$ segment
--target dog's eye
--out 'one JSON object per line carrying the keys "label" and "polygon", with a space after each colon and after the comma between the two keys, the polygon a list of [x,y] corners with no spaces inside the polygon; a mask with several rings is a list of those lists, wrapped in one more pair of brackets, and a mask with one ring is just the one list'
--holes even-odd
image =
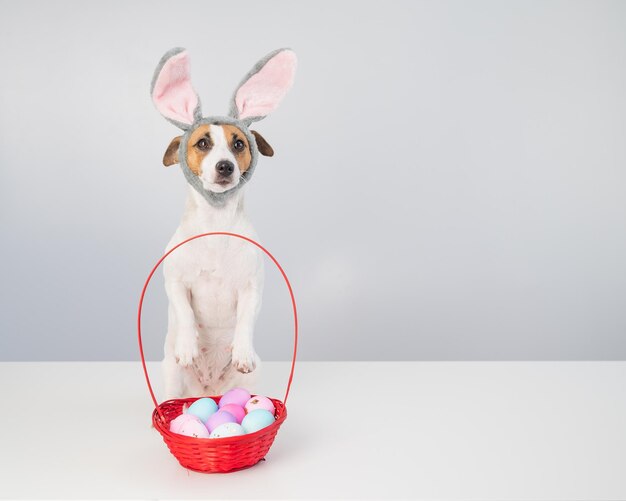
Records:
{"label": "dog's eye", "polygon": [[237,139],[233,144],[234,149],[237,151],[241,151],[245,148],[245,144],[241,139]]}
{"label": "dog's eye", "polygon": [[197,147],[201,150],[207,150],[209,147],[209,143],[206,138],[202,138],[196,143],[196,147]]}

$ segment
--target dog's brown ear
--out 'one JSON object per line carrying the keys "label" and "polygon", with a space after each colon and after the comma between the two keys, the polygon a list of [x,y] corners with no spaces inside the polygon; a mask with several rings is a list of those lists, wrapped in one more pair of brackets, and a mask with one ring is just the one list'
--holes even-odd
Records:
{"label": "dog's brown ear", "polygon": [[258,149],[261,154],[265,156],[271,157],[274,155],[274,151],[270,144],[257,132],[252,130],[251,132],[254,136],[257,144]]}
{"label": "dog's brown ear", "polygon": [[178,154],[180,143],[182,139],[182,136],[178,136],[173,139],[169,145],[163,157],[163,164],[167,167],[179,163]]}

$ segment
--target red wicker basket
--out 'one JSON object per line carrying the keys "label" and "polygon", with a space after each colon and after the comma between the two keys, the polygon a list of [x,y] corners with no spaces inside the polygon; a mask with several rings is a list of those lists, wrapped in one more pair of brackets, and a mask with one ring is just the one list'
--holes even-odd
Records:
{"label": "red wicker basket", "polygon": [[[286,404],[292,381],[295,367],[298,338],[298,321],[296,303],[291,285],[285,272],[278,262],[270,252],[254,240],[239,234],[227,232],[211,232],[193,236],[176,245],[158,260],[148,276],[142,290],[139,303],[137,320],[138,340],[142,365],[149,392],[155,407],[152,416],[153,425],[158,430],[169,449],[183,467],[203,473],[223,473],[243,469],[254,465],[263,459],[271,446],[280,427],[287,417]],[[183,405],[191,403],[201,397],[169,400],[159,404],[156,400],[148,374],[144,356],[141,332],[141,318],[143,302],[147,288],[154,274],[161,264],[170,254],[183,245],[195,239],[216,235],[229,236],[244,240],[256,246],[270,258],[283,276],[291,298],[294,320],[294,344],[292,361],[286,391],[283,401],[272,398],[276,411],[274,423],[256,432],[240,436],[214,439],[189,437],[169,432],[169,422],[182,413]],[[210,396],[217,402],[221,396]]]}

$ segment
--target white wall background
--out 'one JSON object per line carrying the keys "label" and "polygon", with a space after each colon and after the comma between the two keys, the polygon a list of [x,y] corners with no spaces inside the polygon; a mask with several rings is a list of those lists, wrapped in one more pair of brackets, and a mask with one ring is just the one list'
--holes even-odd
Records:
{"label": "white wall background", "polygon": [[[193,76],[207,114],[224,113],[233,87],[256,60],[276,47],[292,46],[301,58],[295,88],[275,114],[257,126],[278,152],[274,159],[261,159],[248,195],[249,210],[263,241],[281,261],[293,280],[302,313],[302,359],[623,359],[626,355],[626,2],[325,2],[251,1],[225,2],[78,2],[0,1],[0,269],[0,360],[136,360],[135,315],[141,283],[171,235],[182,212],[186,184],[178,168],[164,169],[159,161],[169,141],[178,132],[154,111],[148,93],[153,70],[163,52],[176,45],[190,49]],[[257,332],[257,350],[265,359],[286,359],[290,350],[288,297],[277,273],[269,268],[265,304]],[[165,328],[165,301],[160,275],[148,297],[146,340],[149,358],[160,358]]]}

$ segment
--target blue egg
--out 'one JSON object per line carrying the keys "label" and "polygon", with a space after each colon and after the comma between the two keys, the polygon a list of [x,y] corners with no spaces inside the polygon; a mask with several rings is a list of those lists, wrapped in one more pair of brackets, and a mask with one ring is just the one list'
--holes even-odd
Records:
{"label": "blue egg", "polygon": [[213,399],[209,398],[200,398],[194,402],[187,410],[186,413],[193,415],[197,417],[204,423],[208,420],[210,416],[218,410],[218,406]]}
{"label": "blue egg", "polygon": [[251,433],[255,432],[272,424],[275,420],[273,415],[268,411],[264,409],[257,409],[248,413],[242,420],[241,425],[246,433]]}

